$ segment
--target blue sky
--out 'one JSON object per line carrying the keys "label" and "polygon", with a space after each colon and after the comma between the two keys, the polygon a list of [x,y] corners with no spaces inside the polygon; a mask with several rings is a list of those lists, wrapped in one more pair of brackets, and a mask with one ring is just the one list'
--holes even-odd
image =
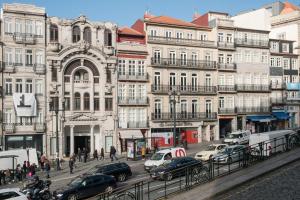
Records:
{"label": "blue sky", "polygon": [[[263,5],[276,1],[277,0],[17,0],[0,0],[1,4],[4,3],[29,3],[45,7],[48,14],[48,16],[56,16],[66,18],[75,18],[82,14],[86,15],[90,20],[111,21],[116,23],[120,26],[129,26],[133,24],[136,19],[141,18],[146,10],[150,10],[151,13],[155,15],[167,15],[189,21],[191,21],[193,13],[196,11],[202,14],[210,10],[217,11],[227,12],[233,15],[237,14],[238,12],[258,8]],[[300,4],[300,0],[290,0],[289,2],[299,5]]]}

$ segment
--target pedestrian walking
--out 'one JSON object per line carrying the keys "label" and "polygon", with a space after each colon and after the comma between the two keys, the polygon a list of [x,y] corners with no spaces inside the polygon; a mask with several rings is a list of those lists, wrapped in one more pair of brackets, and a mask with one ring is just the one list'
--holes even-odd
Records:
{"label": "pedestrian walking", "polygon": [[45,166],[46,178],[49,179],[50,178],[50,174],[49,176],[50,172],[50,168],[51,169],[50,165],[49,160],[45,160],[45,164],[44,168]]}
{"label": "pedestrian walking", "polygon": [[87,161],[87,157],[88,155],[87,149],[84,148],[83,150],[84,158],[84,163],[88,162]]}
{"label": "pedestrian walking", "polygon": [[96,149],[93,154],[93,159],[95,160],[96,158],[98,162],[98,153]]}
{"label": "pedestrian walking", "polygon": [[111,146],[110,151],[110,157],[112,162],[115,160],[113,159],[118,160],[117,156],[116,158],[116,150],[114,146]]}
{"label": "pedestrian walking", "polygon": [[45,154],[43,154],[40,159],[40,162],[42,171],[44,171],[44,166],[46,158]]}
{"label": "pedestrian walking", "polygon": [[61,170],[60,164],[60,160],[58,154],[56,156],[55,162],[56,160],[56,169],[57,171]]}
{"label": "pedestrian walking", "polygon": [[19,182],[22,181],[22,170],[20,164],[18,164],[16,168],[16,177]]}
{"label": "pedestrian walking", "polygon": [[74,162],[73,158],[70,158],[69,162],[70,174],[73,174]]}
{"label": "pedestrian walking", "polygon": [[100,151],[100,160],[104,160],[104,148],[102,147]]}
{"label": "pedestrian walking", "polygon": [[78,154],[77,152],[78,161],[81,162],[82,162],[82,156],[81,158],[82,154],[81,150],[82,149],[78,148]]}
{"label": "pedestrian walking", "polygon": [[5,175],[3,170],[0,170],[0,185],[4,184],[3,185],[5,184]]}

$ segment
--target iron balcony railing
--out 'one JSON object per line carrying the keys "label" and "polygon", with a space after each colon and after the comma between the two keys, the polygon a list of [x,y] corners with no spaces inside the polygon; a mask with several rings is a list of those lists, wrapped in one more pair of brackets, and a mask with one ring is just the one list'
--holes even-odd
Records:
{"label": "iron balcony railing", "polygon": [[219,42],[221,41],[217,42],[218,48],[223,49],[234,49],[235,48],[235,44],[232,42]]}
{"label": "iron balcony railing", "polygon": [[156,36],[148,36],[148,42],[153,43],[166,44],[183,45],[190,46],[205,47],[209,47],[213,48],[216,47],[216,43],[214,41],[204,40],[187,39],[179,38],[168,37]]}
{"label": "iron balcony railing", "polygon": [[3,65],[3,69],[5,72],[12,73],[15,71],[16,67],[16,66],[20,66],[22,64],[18,63],[8,62],[3,62],[2,67]]}
{"label": "iron balcony railing", "polygon": [[183,68],[201,69],[206,70],[204,69],[210,70],[217,69],[217,62],[215,61],[198,60],[186,59],[180,59],[162,58],[158,58],[152,57],[151,60],[151,65],[155,66],[166,67],[177,67],[182,69]]}
{"label": "iron balcony railing", "polygon": [[21,130],[25,128],[26,129],[30,129],[37,132],[45,132],[46,127],[45,124],[46,123],[38,122],[22,122],[18,123],[3,123],[4,131],[7,133],[14,133],[18,127],[19,128],[21,129]]}
{"label": "iron balcony railing", "polygon": [[127,106],[128,105],[147,105],[149,104],[149,100],[148,97],[135,98],[125,97],[119,97],[118,100],[118,104],[121,105]]}
{"label": "iron balcony railing", "polygon": [[156,93],[167,94],[172,91],[173,91],[177,92],[181,94],[185,94],[194,95],[192,94],[199,95],[204,95],[215,94],[217,93],[216,86],[202,86],[184,85],[186,86],[178,85],[152,85],[152,93]]}
{"label": "iron balcony railing", "polygon": [[174,120],[174,116],[175,117],[177,121],[188,121],[207,120],[216,120],[217,118],[217,113],[215,112],[181,112],[179,113],[152,113],[151,118],[154,121],[169,121]]}
{"label": "iron balcony railing", "polygon": [[149,126],[149,125],[148,121],[133,121],[131,122],[127,122],[119,124],[119,128],[124,128],[122,129],[131,128],[148,128]]}
{"label": "iron balcony railing", "polygon": [[240,38],[236,38],[235,40],[235,44],[238,46],[245,46],[258,47],[269,48],[269,41],[267,40],[260,40],[248,39]]}
{"label": "iron balcony railing", "polygon": [[16,43],[23,44],[34,44],[36,43],[36,39],[38,37],[34,34],[26,33],[21,33],[15,32],[13,36],[13,38]]}
{"label": "iron balcony railing", "polygon": [[218,70],[221,71],[235,71],[237,70],[236,63],[218,63]]}
{"label": "iron balcony railing", "polygon": [[218,91],[221,92],[236,92],[236,85],[218,85]]}
{"label": "iron balcony railing", "polygon": [[235,108],[219,108],[218,110],[218,114],[236,114],[237,113],[237,109]]}
{"label": "iron balcony railing", "polygon": [[135,81],[148,81],[149,78],[148,73],[123,73],[125,74],[119,73],[118,76],[118,80],[122,80]]}
{"label": "iron balcony railing", "polygon": [[236,108],[238,113],[267,113],[271,112],[271,110],[269,106],[263,106],[259,107],[238,107]]}
{"label": "iron balcony railing", "polygon": [[237,84],[237,91],[256,92],[270,92],[270,85],[254,84]]}

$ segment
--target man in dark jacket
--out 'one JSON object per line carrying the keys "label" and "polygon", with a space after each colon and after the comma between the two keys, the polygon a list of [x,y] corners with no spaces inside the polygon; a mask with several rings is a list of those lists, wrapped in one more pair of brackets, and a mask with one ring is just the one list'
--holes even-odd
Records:
{"label": "man in dark jacket", "polygon": [[118,159],[116,156],[116,150],[114,146],[111,146],[110,153],[110,157],[112,162],[113,161],[115,157],[115,160],[119,160]]}
{"label": "man in dark jacket", "polygon": [[74,163],[73,158],[70,158],[69,162],[70,174],[73,174]]}

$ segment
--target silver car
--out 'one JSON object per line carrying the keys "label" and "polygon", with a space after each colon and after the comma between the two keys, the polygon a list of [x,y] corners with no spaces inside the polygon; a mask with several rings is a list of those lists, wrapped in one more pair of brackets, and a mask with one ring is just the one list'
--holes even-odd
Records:
{"label": "silver car", "polygon": [[243,145],[234,145],[232,146],[228,146],[221,150],[218,154],[213,157],[213,161],[216,163],[224,164],[236,162],[243,159],[244,153],[245,152],[244,149],[247,148]]}

